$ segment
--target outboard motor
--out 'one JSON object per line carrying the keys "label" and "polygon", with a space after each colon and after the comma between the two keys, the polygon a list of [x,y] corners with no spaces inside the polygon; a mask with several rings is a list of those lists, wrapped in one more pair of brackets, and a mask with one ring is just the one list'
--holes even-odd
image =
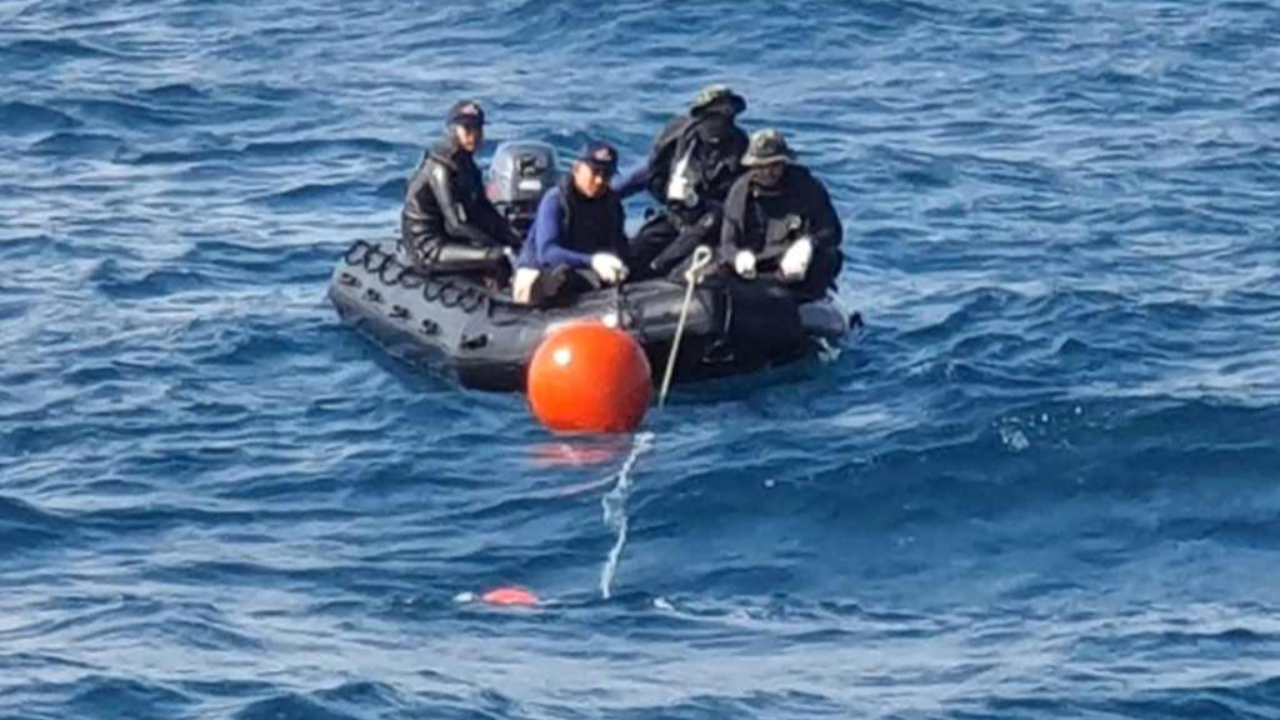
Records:
{"label": "outboard motor", "polygon": [[558,173],[555,150],[549,144],[533,141],[507,141],[497,147],[489,168],[486,186],[489,199],[517,233],[524,236],[532,224],[541,196],[558,182]]}

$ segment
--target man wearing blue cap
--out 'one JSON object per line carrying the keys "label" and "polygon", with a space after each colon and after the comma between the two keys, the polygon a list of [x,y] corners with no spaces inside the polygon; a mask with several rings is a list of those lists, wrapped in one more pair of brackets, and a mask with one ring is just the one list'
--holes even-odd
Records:
{"label": "man wearing blue cap", "polygon": [[580,292],[623,282],[629,270],[624,260],[627,244],[624,228],[625,216],[621,201],[608,185],[617,168],[617,152],[612,146],[601,142],[590,143],[574,164],[571,173],[543,196],[518,261],[518,267],[513,285],[513,296],[516,302],[544,305],[566,302]]}
{"label": "man wearing blue cap", "polygon": [[421,271],[429,273],[463,273],[492,278],[501,283],[511,274],[507,248],[519,247],[520,240],[493,206],[485,194],[483,180],[473,158],[483,141],[485,114],[480,104],[472,100],[462,100],[450,109],[446,122],[444,140],[425,154],[408,187],[402,214],[401,256]]}
{"label": "man wearing blue cap", "polygon": [[721,259],[740,277],[747,280],[764,279],[787,289],[800,301],[817,300],[832,288],[843,263],[840,247],[843,237],[842,225],[825,188],[806,168],[794,163],[794,155],[781,132],[774,128],[754,132],[741,162],[749,171],[735,182],[726,199],[721,240]]}

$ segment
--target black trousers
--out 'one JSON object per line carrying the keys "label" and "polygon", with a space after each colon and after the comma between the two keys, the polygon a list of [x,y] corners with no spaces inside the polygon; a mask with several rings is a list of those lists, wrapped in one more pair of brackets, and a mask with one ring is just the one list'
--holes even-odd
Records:
{"label": "black trousers", "polygon": [[595,272],[587,269],[577,269],[562,265],[540,271],[530,290],[530,303],[536,306],[549,307],[567,305],[581,293],[602,288],[605,284]]}
{"label": "black trousers", "polygon": [[719,210],[687,213],[664,209],[653,216],[643,225],[629,244],[628,266],[633,280],[640,280],[682,273],[693,253],[699,245],[707,244],[714,248],[718,245],[721,217]]}
{"label": "black trousers", "polygon": [[440,240],[431,241],[420,247],[414,248],[402,239],[397,248],[399,256],[424,273],[435,275],[462,275],[485,280],[500,287],[508,285],[511,274],[511,267],[502,246],[481,247],[462,242],[452,242]]}

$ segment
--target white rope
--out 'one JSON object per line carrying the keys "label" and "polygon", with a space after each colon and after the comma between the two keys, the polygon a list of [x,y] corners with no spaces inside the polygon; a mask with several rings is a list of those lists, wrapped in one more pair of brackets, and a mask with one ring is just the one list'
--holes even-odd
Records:
{"label": "white rope", "polygon": [[628,521],[625,504],[632,485],[631,474],[640,455],[652,445],[654,434],[650,432],[644,432],[636,436],[636,440],[631,453],[617,474],[618,480],[616,486],[602,498],[603,516],[605,524],[616,529],[617,533],[616,539],[603,568],[600,583],[601,597],[606,600],[611,599],[613,583],[616,577],[622,551],[626,543],[628,535]]}
{"label": "white rope", "polygon": [[707,246],[698,246],[693,255],[691,266],[685,274],[687,282],[687,288],[671,350],[665,370],[658,403],[659,408],[663,407],[668,394],[690,305],[695,287],[701,279],[701,273],[710,262],[712,258],[712,250]]}
{"label": "white rope", "polygon": [[[603,599],[610,600],[622,553],[628,538],[629,521],[626,511],[626,502],[632,486],[632,472],[639,457],[652,446],[655,436],[652,432],[644,432],[636,436],[636,440],[631,453],[617,474],[617,485],[602,497],[603,518],[605,523],[616,530],[617,536],[603,567],[600,583],[600,591]],[[712,260],[713,254],[708,246],[699,246],[694,252],[690,268],[685,274],[687,288],[659,396],[659,408],[663,407],[670,385],[694,290],[702,278],[702,273]]]}

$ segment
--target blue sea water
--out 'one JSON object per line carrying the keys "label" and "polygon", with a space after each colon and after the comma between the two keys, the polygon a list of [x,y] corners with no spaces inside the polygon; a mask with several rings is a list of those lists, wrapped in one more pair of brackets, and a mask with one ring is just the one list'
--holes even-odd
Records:
{"label": "blue sea water", "polygon": [[[170,0],[0,0],[0,719],[710,718],[1272,718],[1280,716],[1280,13],[1275,3],[1228,0],[892,2],[856,0],[281,2]],[[352,239],[394,234],[406,177],[454,100],[476,96],[490,111],[490,140],[542,139],[568,156],[590,137],[615,141],[629,165],[703,84],[721,81],[748,97],[747,128],[779,126],[831,191],[847,229],[840,295],[869,325],[836,356],[751,377],[680,388],[636,437],[561,438],[538,427],[519,396],[481,394],[389,360],[341,325],[324,295],[333,263]],[[467,598],[512,583],[543,598],[538,609],[495,609]]]}

